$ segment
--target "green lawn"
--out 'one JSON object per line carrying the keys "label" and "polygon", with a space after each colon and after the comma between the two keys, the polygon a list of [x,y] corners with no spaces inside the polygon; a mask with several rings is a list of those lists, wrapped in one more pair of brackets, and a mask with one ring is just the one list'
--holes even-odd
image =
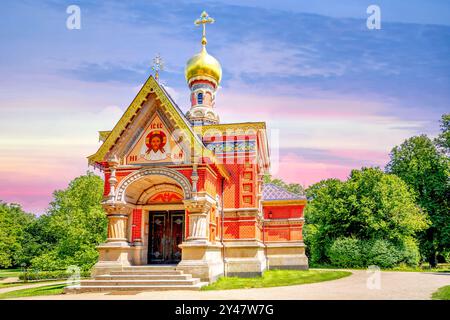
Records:
{"label": "green lawn", "polygon": [[11,287],[28,285],[37,283],[50,284],[56,282],[61,282],[61,280],[46,280],[42,281],[33,281],[23,282],[23,281],[4,283],[0,283],[0,289]]}
{"label": "green lawn", "polygon": [[445,286],[440,288],[437,291],[432,294],[432,299],[435,300],[450,300],[450,286]]}
{"label": "green lawn", "polygon": [[264,272],[262,276],[251,278],[229,277],[220,277],[215,283],[202,287],[202,290],[222,290],[248,288],[257,288],[281,286],[304,284],[339,279],[351,275],[351,272],[343,271],[313,270],[269,270]]}
{"label": "green lawn", "polygon": [[20,273],[21,273],[21,269],[0,269],[0,280],[4,278],[11,277],[19,277]]}
{"label": "green lawn", "polygon": [[43,286],[34,288],[22,289],[12,291],[0,294],[0,299],[11,299],[25,297],[36,296],[53,295],[62,294],[65,286],[67,285],[65,284],[55,284],[53,285]]}

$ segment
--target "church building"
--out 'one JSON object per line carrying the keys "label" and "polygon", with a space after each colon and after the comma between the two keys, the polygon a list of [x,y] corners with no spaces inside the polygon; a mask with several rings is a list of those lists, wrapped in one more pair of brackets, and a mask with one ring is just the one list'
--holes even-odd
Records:
{"label": "church building", "polygon": [[222,70],[220,63],[207,52],[206,24],[215,21],[204,12],[195,23],[203,28],[200,51],[187,61],[185,72],[186,82],[190,90],[190,109],[184,114],[158,79],[158,71],[146,81],[123,115],[111,131],[99,131],[102,143],[97,152],[88,157],[89,164],[103,171],[105,181],[103,206],[108,219],[108,240],[99,246],[99,259],[93,270],[94,279],[82,282],[81,287],[107,286],[106,280],[115,280],[114,285],[126,287],[126,275],[148,274],[172,270],[177,275],[189,275],[188,279],[197,279],[202,283],[212,282],[221,276],[256,276],[268,269],[308,269],[308,263],[302,238],[303,216],[306,198],[287,191],[273,184],[262,182],[271,167],[266,122],[223,123],[220,118],[220,105],[215,105],[217,90],[221,82]]}

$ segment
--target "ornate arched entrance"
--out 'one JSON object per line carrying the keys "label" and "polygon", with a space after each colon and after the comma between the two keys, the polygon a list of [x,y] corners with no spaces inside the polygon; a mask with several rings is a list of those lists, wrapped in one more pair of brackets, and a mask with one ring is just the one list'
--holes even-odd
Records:
{"label": "ornate arched entrance", "polygon": [[166,168],[149,168],[147,169],[142,169],[131,174],[122,180],[118,186],[115,198],[116,202],[132,202],[133,200],[142,201],[140,197],[143,194],[139,194],[139,198],[133,198],[132,192],[135,196],[141,189],[143,193],[152,187],[165,184],[179,186],[183,192],[184,199],[190,199],[192,196],[192,189],[189,180],[183,175],[174,169]]}
{"label": "ornate arched entrance", "polygon": [[192,197],[192,190],[190,182],[184,175],[173,169],[164,168],[146,168],[132,173],[125,177],[116,185],[117,180],[113,170],[109,181],[111,186],[110,194],[103,204],[108,216],[108,238],[106,243],[100,246],[109,250],[103,250],[106,256],[103,260],[112,260],[116,263],[138,265],[157,263],[178,263],[181,259],[181,250],[179,246],[186,238],[186,213],[184,201],[189,201]]}
{"label": "ornate arched entrance", "polygon": [[212,208],[217,206],[217,200],[213,198],[205,191],[198,191],[192,187],[190,180],[178,171],[167,167],[146,168],[133,172],[119,180],[116,176],[116,170],[117,162],[110,161],[111,174],[108,179],[109,187],[109,192],[102,203],[108,218],[108,240],[98,247],[100,255],[99,260],[95,267],[95,274],[104,274],[110,271],[132,265],[142,265],[156,263],[174,263],[178,262],[177,269],[192,272],[193,268],[198,271],[199,278],[210,278],[210,272],[219,273],[219,265],[211,266],[209,261],[220,254],[220,245],[209,243],[209,224],[215,222],[210,220],[209,215]]}

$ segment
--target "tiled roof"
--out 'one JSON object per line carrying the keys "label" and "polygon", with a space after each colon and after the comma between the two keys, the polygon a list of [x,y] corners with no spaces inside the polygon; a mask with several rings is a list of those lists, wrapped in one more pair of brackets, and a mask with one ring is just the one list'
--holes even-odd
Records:
{"label": "tiled roof", "polygon": [[271,183],[265,183],[263,187],[263,200],[304,200],[307,198],[303,195],[301,195],[295,194],[284,189],[283,188]]}

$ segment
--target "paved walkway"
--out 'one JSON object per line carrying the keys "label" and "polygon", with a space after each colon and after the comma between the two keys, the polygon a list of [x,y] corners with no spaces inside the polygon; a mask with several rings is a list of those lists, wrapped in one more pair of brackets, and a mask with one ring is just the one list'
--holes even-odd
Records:
{"label": "paved walkway", "polygon": [[[338,299],[355,300],[368,300],[399,299],[404,300],[417,299],[422,300],[431,298],[431,294],[441,287],[450,284],[450,273],[391,272],[380,272],[380,288],[376,288],[377,282],[370,281],[372,274],[359,270],[353,270],[351,276],[336,280],[310,284],[268,288],[250,289],[243,289],[216,291],[170,291],[148,292],[125,294],[89,293],[53,296],[33,297],[25,298],[29,299],[75,300],[84,299],[90,300],[119,299],[161,300],[175,299],[186,300],[197,299],[201,300],[218,299],[237,300],[241,299],[260,300],[286,299],[307,300],[311,299],[332,300]],[[369,278],[370,286],[374,289],[369,289],[367,283]]]}
{"label": "paved walkway", "polygon": [[19,278],[17,277],[9,277],[5,278],[1,280],[0,279],[0,283],[11,283],[18,282],[19,280]]}

